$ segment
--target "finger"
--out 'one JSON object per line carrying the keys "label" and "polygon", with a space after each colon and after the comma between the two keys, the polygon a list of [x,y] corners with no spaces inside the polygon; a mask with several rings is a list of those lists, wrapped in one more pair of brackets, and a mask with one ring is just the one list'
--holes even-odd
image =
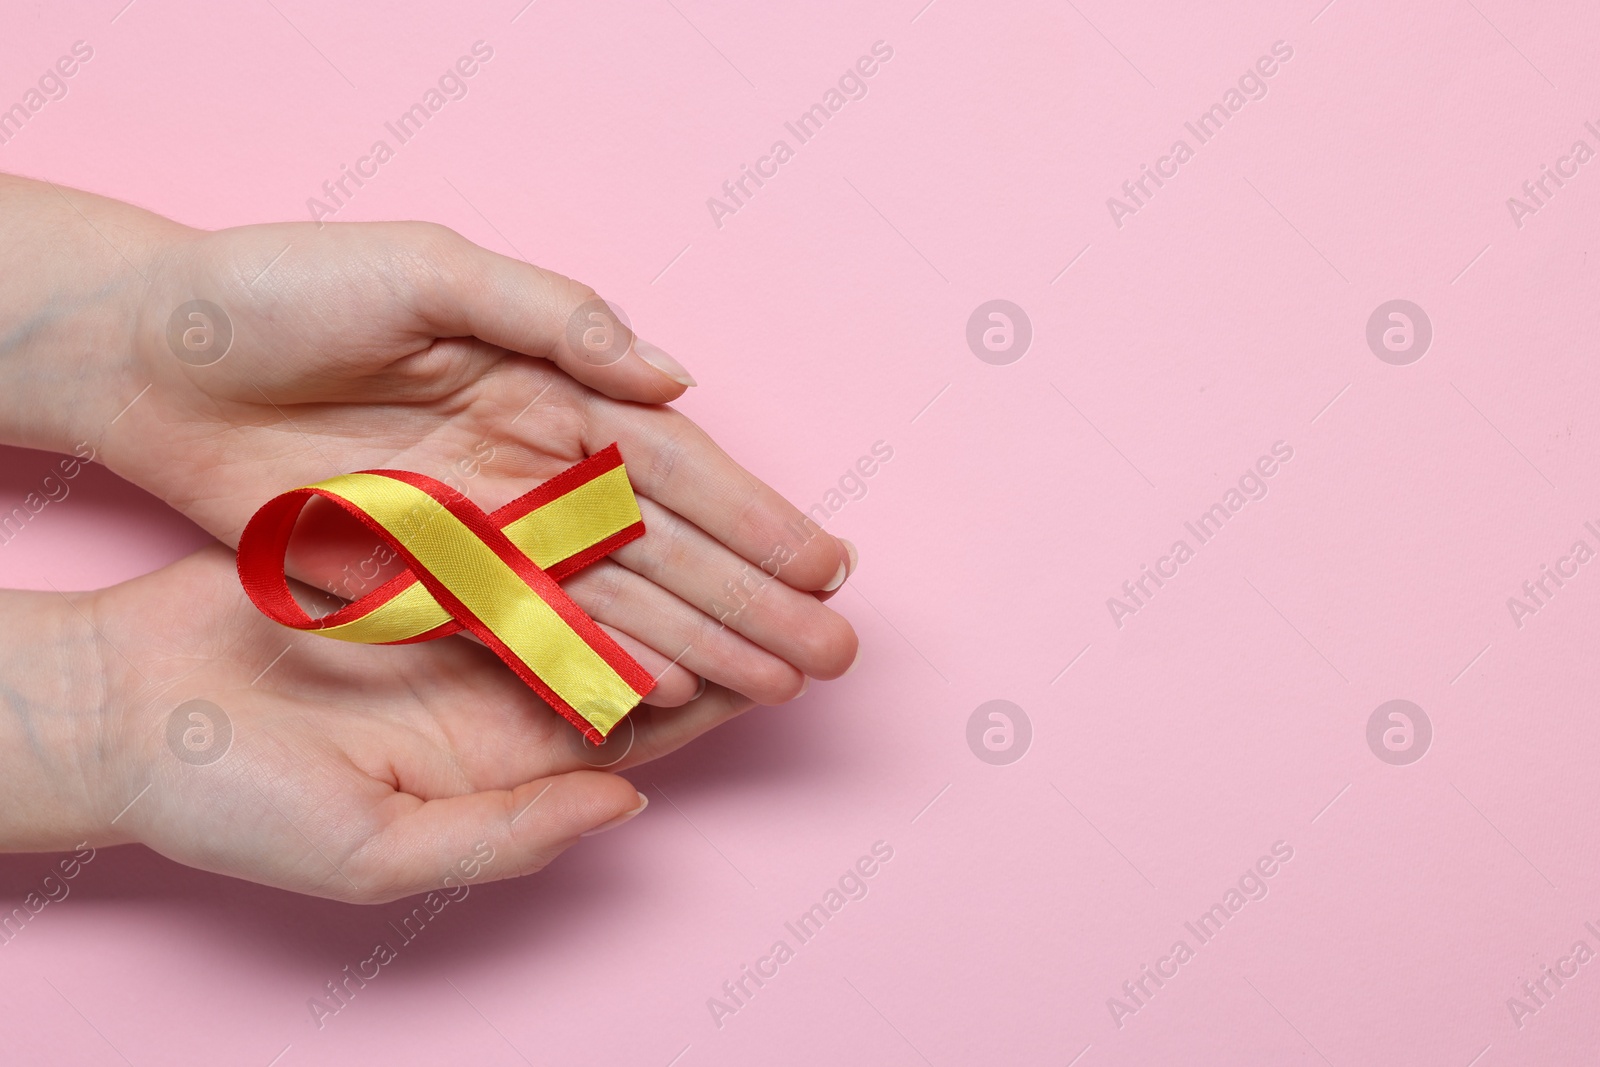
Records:
{"label": "finger", "polygon": [[[509,790],[531,780],[583,768],[609,770],[633,746],[635,717],[655,713],[655,708],[637,707],[611,730],[602,746],[589,743],[578,729],[552,711],[508,672],[496,671],[471,683],[469,693],[447,679],[456,673],[443,665],[410,682],[427,711],[421,722],[410,714],[382,719],[367,715],[337,724],[329,733],[368,783],[380,783],[385,793],[396,789],[426,801],[490,790]],[[709,687],[702,681],[691,697],[697,700]]]}
{"label": "finger", "polygon": [[677,707],[693,698],[699,691],[701,680],[690,668],[679,663],[642,640],[596,617],[603,629],[656,680],[656,685],[644,699],[644,703],[664,707]]}
{"label": "finger", "polygon": [[845,545],[734,461],[689,419],[669,408],[647,409],[600,401],[593,404],[585,429],[587,450],[593,452],[615,440],[629,461],[628,473],[637,491],[693,523],[748,562],[776,575],[793,588],[811,591],[837,589],[849,573],[849,555]]}
{"label": "finger", "polygon": [[[300,593],[301,607],[323,613],[376,589],[405,565],[393,552],[386,567],[365,568],[378,557],[370,554],[355,574],[347,564],[340,573],[336,568],[339,561],[352,555],[348,546],[362,543],[340,532],[340,541],[321,530],[316,536],[299,539],[309,546],[297,550],[297,542],[291,542],[289,568],[294,573],[320,582],[325,588],[310,587],[294,581],[290,588]],[[679,706],[699,692],[700,680],[688,667],[677,665],[671,655],[664,655],[647,642],[602,621],[602,627],[656,682],[644,702],[664,707]],[[483,642],[471,632],[463,629],[456,636],[483,646]],[[326,506],[319,514],[332,512],[353,523],[342,509]],[[373,536],[355,523],[358,535]],[[303,527],[306,514],[314,511],[310,506],[301,515]],[[314,499],[311,504],[325,503]]]}
{"label": "finger", "polygon": [[[853,661],[859,642],[848,621],[822,604],[818,598],[832,595],[799,592],[745,561],[691,523],[653,501],[641,498],[639,502],[647,533],[614,552],[610,559],[667,591],[811,677],[828,679],[840,676]],[[713,677],[760,700],[756,693],[727,678]],[[684,660],[693,670],[700,670],[699,661]]]}
{"label": "finger", "polygon": [[448,230],[429,228],[436,247],[430,250],[436,269],[420,276],[414,296],[419,314],[443,336],[473,336],[523,355],[551,360],[574,379],[612,398],[655,404],[669,402],[697,383],[681,365],[658,347],[635,337],[627,323],[588,286],[559,274],[485,249]]}
{"label": "finger", "polygon": [[584,834],[617,824],[644,809],[646,798],[624,779],[598,770],[578,770],[528,782],[509,790],[492,790],[426,801],[405,793],[393,793],[375,814],[384,823],[343,865],[366,903],[379,903],[432,890],[454,900],[473,884],[520,876],[540,870]]}
{"label": "finger", "polygon": [[[839,538],[839,543],[844,546],[847,554],[847,564],[845,577],[846,581],[856,572],[859,561],[859,553],[853,542],[844,538]],[[819,591],[813,594],[814,598],[820,602],[827,602],[836,596],[843,586],[841,585],[829,590]]]}
{"label": "finger", "polygon": [[564,587],[578,605],[603,624],[624,627],[637,640],[649,645],[659,656],[671,651],[680,668],[733,688],[764,704],[780,704],[797,697],[807,683],[804,673],[717,622],[654,583],[617,564],[604,561],[567,580]]}
{"label": "finger", "polygon": [[662,710],[642,707],[630,715],[633,726],[632,743],[626,755],[608,769],[617,770],[636,766],[664,756],[755,706],[755,702],[739,693],[717,685],[710,685],[702,695],[680,708]]}
{"label": "finger", "polygon": [[[611,625],[601,622],[601,627],[656,680],[656,684],[644,699],[645,703],[665,707],[675,707],[687,702],[700,692],[701,679],[687,668],[676,663],[647,643]],[[487,648],[482,640],[469,631],[463,630],[454,636]]]}

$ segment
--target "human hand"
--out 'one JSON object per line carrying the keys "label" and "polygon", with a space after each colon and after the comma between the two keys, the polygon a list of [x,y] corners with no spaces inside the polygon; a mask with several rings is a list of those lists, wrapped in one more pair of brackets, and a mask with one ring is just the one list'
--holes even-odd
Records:
{"label": "human hand", "polygon": [[[138,841],[184,864],[299,892],[355,902],[378,903],[436,888],[452,873],[457,883],[513,877],[540,869],[584,834],[638,812],[645,799],[615,772],[658,757],[751,706],[752,701],[715,685],[679,709],[636,708],[605,746],[591,747],[486,650],[469,642],[443,640],[403,646],[355,645],[286,632],[260,615],[237,586],[230,552],[215,545],[151,575],[89,594],[6,593],[7,652],[20,658],[73,660],[78,672],[12,670],[33,679],[80,679],[28,697],[34,744],[8,737],[10,718],[0,725],[8,760],[44,759],[48,770],[7,766],[8,796],[0,816],[0,847],[51,849]],[[209,701],[192,723],[184,704]],[[457,864],[475,859],[482,869],[469,876]]]}
{"label": "human hand", "polygon": [[[49,228],[89,226],[118,253],[107,268],[140,275],[94,289],[109,311],[81,314],[72,346],[115,346],[119,322],[133,320],[126,356],[77,367],[89,400],[60,374],[19,394],[12,422],[25,422],[38,404],[64,406],[66,424],[43,443],[91,441],[105,465],[162,498],[231,545],[258,504],[285,489],[349,470],[377,467],[412,469],[455,485],[490,510],[614,440],[620,443],[646,522],[647,534],[563,585],[659,682],[651,703],[682,704],[705,678],[764,703],[779,703],[803,692],[808,677],[834,678],[855,662],[856,634],[814,594],[837,588],[854,565],[853,549],[822,531],[721,451],[688,418],[660,404],[682,394],[678,373],[573,281],[481,249],[443,227],[417,223],[277,224],[206,233],[183,228],[114,202],[54,190],[28,218],[58,216]],[[211,352],[175,354],[167,332],[174,310],[198,298],[222,307],[233,338],[222,359],[202,366]],[[355,595],[332,553],[291,557],[291,573],[326,590]],[[612,328],[609,344],[585,348],[583,332],[593,323]],[[8,202],[22,195],[10,181],[0,187]],[[40,443],[37,429],[19,443]]]}

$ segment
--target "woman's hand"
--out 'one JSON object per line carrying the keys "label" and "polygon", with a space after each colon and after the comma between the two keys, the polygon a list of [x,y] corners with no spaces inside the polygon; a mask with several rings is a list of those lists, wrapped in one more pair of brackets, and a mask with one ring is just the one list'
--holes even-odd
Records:
{"label": "woman's hand", "polygon": [[[619,441],[644,514],[648,534],[563,584],[660,681],[651,701],[669,705],[689,700],[703,678],[766,704],[792,699],[811,677],[835,678],[855,662],[856,634],[816,596],[837,588],[854,564],[852,552],[728,457],[690,420],[662,404],[681,395],[687,377],[664,354],[636,339],[588,289],[568,279],[484,250],[442,227],[422,223],[274,224],[208,232],[189,230],[122,204],[35,183],[0,181],[0,234],[39,259],[0,288],[23,306],[41,307],[0,335],[0,349],[19,348],[26,382],[0,410],[8,440],[66,451],[85,440],[111,469],[159,496],[231,545],[257,506],[285,489],[360,468],[389,467],[419,471],[455,485],[490,510],[612,441]],[[347,559],[293,557],[290,572],[331,593],[359,595],[343,565],[363,562],[359,545]]]}
{"label": "woman's hand", "polygon": [[0,813],[0,849],[58,849],[138,841],[181,863],[290,890],[355,902],[381,902],[454,883],[500,879],[537,871],[583,835],[637,813],[645,800],[617,771],[656,758],[752,705],[718,685],[678,709],[637,708],[601,748],[589,747],[574,728],[547,708],[488,651],[464,640],[397,646],[356,645],[285,631],[260,615],[239,589],[230,552],[216,545],[150,575],[92,594],[4,593],[0,625],[13,676],[41,683],[3,701],[12,713],[0,719],[7,787]]}

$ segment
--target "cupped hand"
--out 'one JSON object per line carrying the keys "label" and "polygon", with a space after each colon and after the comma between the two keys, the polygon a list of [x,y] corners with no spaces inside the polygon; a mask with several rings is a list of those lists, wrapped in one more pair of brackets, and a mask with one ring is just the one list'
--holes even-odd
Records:
{"label": "cupped hand", "polygon": [[284,631],[261,616],[238,589],[231,553],[216,545],[159,571],[98,593],[74,595],[76,615],[90,625],[102,672],[103,712],[82,726],[83,778],[92,784],[93,842],[139,841],[181,863],[303,893],[362,903],[381,902],[443,886],[523,875],[540,869],[585,834],[614,825],[642,809],[645,797],[615,772],[654,759],[751,706],[752,701],[715,684],[680,708],[636,708],[603,747],[591,747],[484,648],[456,639],[401,646],[355,645]]}
{"label": "cupped hand", "polygon": [[[395,467],[437,476],[489,511],[614,440],[619,443],[644,514],[647,535],[563,584],[660,682],[650,702],[671,706],[691,699],[703,679],[769,705],[794,698],[811,678],[834,678],[854,664],[858,644],[849,623],[821,602],[854,567],[854,549],[823,531],[723,452],[691,420],[667,406],[692,380],[662,352],[639,339],[586,286],[481,248],[445,228],[423,223],[255,225],[209,233],[174,229],[151,256],[123,395],[150,385],[101,437],[100,459],[232,545],[257,506],[281,491],[351,470]],[[291,574],[348,599],[364,589],[342,565],[362,563],[359,544],[342,563],[331,554],[291,556]]]}

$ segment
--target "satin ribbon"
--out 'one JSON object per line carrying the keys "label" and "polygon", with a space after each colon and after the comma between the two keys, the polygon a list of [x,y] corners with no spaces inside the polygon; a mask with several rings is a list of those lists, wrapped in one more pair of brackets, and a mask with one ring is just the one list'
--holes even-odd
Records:
{"label": "satin ribbon", "polygon": [[[613,444],[490,514],[450,487],[425,475],[395,470],[371,470],[338,476],[281,494],[261,507],[246,526],[239,543],[238,568],[244,591],[264,614],[285,626],[331,638],[362,643],[397,644],[424,641],[468,630],[498,655],[534,691],[596,744],[654,687],[654,679],[556,584],[644,533],[644,525],[617,446]],[[312,496],[331,501],[359,520],[403,560],[408,570],[322,619],[313,618],[292,598],[285,573],[285,553],[300,512]]]}

